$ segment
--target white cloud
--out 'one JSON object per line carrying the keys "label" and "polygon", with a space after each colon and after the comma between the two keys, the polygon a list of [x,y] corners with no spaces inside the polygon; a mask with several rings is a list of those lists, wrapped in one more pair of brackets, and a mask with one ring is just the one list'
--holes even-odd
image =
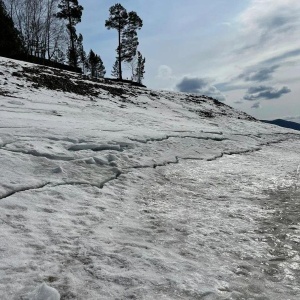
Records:
{"label": "white cloud", "polygon": [[[300,0],[253,0],[251,4],[238,18],[238,24],[240,28],[240,32],[243,37],[244,45],[243,51],[252,50],[256,50],[263,51],[262,47],[266,50],[272,51],[273,53],[285,52],[298,46],[299,46],[298,37],[300,33]],[[261,47],[258,49],[255,47],[257,46]]]}
{"label": "white cloud", "polygon": [[163,80],[170,79],[174,78],[173,73],[173,72],[172,68],[166,65],[162,65],[158,67],[157,77],[160,79],[165,79]]}

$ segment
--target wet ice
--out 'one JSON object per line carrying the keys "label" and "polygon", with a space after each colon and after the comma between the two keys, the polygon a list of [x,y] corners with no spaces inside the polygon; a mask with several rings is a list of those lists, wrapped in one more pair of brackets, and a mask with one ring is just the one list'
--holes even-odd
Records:
{"label": "wet ice", "polygon": [[[0,227],[0,288],[1,300],[24,299],[35,292],[48,290],[43,282],[57,291],[48,295],[60,295],[61,299],[283,299],[299,300],[299,178],[298,174],[300,143],[297,133],[258,122],[226,106],[219,106],[211,99],[163,91],[153,91],[123,85],[124,97],[108,93],[108,89],[120,88],[112,83],[102,83],[97,98],[66,92],[32,88],[30,79],[12,76],[13,72],[32,65],[1,58],[0,68],[11,81],[5,88],[8,96],[0,95]],[[16,89],[14,83],[22,82],[23,88]],[[70,74],[75,82],[79,75]],[[209,113],[213,118],[204,118]]]}

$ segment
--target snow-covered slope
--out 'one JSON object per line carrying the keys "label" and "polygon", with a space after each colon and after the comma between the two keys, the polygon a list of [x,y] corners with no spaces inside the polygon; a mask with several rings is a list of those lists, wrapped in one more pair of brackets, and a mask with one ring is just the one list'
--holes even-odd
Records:
{"label": "snow-covered slope", "polygon": [[145,88],[105,81],[95,82],[83,78],[77,74],[0,58],[0,241],[0,299],[32,299],[45,283],[58,291],[62,299],[299,299],[300,292],[299,259],[300,228],[299,221],[299,191],[300,133],[262,123],[211,98],[164,91],[152,91]]}

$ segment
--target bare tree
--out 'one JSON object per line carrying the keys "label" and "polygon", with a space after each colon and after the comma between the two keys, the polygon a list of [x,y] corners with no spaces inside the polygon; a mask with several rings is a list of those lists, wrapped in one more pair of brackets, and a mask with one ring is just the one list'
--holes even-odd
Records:
{"label": "bare tree", "polygon": [[66,50],[63,45],[66,44],[67,37],[67,33],[65,29],[64,22],[63,22],[54,16],[57,12],[58,4],[59,0],[46,0],[47,8],[46,12],[44,36],[44,42],[46,49],[48,59],[52,59],[52,58],[58,50],[62,51]]}
{"label": "bare tree", "polygon": [[29,54],[45,58],[51,59],[56,55],[58,50],[65,50],[66,31],[63,23],[64,22],[56,18],[55,14],[57,13],[59,0],[4,0],[9,13],[13,20],[17,29],[21,32],[26,49]]}

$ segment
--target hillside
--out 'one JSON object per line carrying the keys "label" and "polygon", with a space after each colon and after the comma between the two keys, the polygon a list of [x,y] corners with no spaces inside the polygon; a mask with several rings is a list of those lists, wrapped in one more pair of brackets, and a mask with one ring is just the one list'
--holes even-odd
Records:
{"label": "hillside", "polygon": [[300,124],[295,122],[290,121],[281,119],[277,119],[275,120],[263,120],[263,122],[276,125],[282,127],[295,130],[300,130]]}
{"label": "hillside", "polygon": [[300,293],[299,255],[300,232],[299,177],[300,133],[260,122],[249,116],[211,98],[167,91],[153,91],[146,88],[107,81],[95,82],[73,73],[0,58],[0,241],[0,294],[2,300],[21,299],[35,299],[43,282],[54,289],[52,295],[59,293],[61,299],[91,300],[96,299],[279,299],[298,300]]}

